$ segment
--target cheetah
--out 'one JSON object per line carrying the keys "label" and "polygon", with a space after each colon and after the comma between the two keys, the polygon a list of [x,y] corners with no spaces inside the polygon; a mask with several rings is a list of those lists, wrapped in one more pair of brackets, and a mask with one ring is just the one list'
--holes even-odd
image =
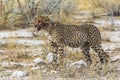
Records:
{"label": "cheetah", "polygon": [[[64,47],[66,46],[73,47],[71,48],[76,48],[80,47],[81,48],[83,53],[84,53],[86,61],[88,65],[91,65],[92,61],[89,53],[90,48],[92,48],[98,55],[100,59],[101,64],[105,64],[108,63],[109,59],[109,58],[108,54],[104,51],[101,45],[101,35],[99,29],[95,26],[91,24],[74,25],[66,25],[62,23],[58,22],[50,22],[52,21],[48,18],[50,17],[44,16],[40,16],[35,18],[35,27],[36,27],[38,31],[43,30],[44,30],[51,36],[52,40],[50,41],[51,43],[51,45],[54,49],[54,53],[53,51],[54,55],[53,60],[52,66],[53,65],[56,70],[58,67],[61,68],[63,67],[63,61],[64,53],[63,55]],[[56,55],[60,54],[59,55],[59,56]]]}

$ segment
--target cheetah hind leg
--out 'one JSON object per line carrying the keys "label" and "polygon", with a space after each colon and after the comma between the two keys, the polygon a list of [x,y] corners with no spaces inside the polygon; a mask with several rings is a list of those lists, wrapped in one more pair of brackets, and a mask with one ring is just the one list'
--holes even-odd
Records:
{"label": "cheetah hind leg", "polygon": [[98,47],[93,47],[93,48],[98,55],[100,59],[100,61],[102,65],[100,66],[102,66],[101,69],[105,67],[106,67],[110,60],[110,58],[108,54],[104,52],[105,51],[101,48],[103,47],[96,46]]}
{"label": "cheetah hind leg", "polygon": [[91,66],[92,62],[92,60],[89,53],[90,48],[90,44],[87,42],[85,43],[84,44],[81,48],[83,53],[84,53],[86,61],[88,66]]}

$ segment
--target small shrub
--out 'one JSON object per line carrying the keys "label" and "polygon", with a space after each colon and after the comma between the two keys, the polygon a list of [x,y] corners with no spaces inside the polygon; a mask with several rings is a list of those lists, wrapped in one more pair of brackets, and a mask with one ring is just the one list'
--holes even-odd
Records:
{"label": "small shrub", "polygon": [[20,21],[18,21],[14,23],[14,27],[23,28],[29,27],[28,26],[28,24],[26,22]]}

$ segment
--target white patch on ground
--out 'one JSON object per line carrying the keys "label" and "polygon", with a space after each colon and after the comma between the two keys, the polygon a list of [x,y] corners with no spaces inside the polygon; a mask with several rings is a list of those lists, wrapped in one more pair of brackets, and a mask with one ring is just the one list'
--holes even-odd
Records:
{"label": "white patch on ground", "polygon": [[35,40],[23,39],[18,39],[17,42],[19,44],[32,45],[40,45],[45,43],[45,41],[41,40]]}
{"label": "white patch on ground", "polygon": [[55,74],[59,73],[58,72],[58,71],[53,70],[52,69],[50,73]]}
{"label": "white patch on ground", "polygon": [[[94,22],[97,24],[102,25],[100,26],[111,25],[112,21],[111,23],[111,20],[95,20]],[[116,26],[120,26],[120,20],[114,20],[114,25]]]}
{"label": "white patch on ground", "polygon": [[42,55],[43,54],[44,54],[43,48],[41,47],[38,48],[38,47],[35,49],[30,50],[32,51],[32,53],[33,57],[37,57]]}
{"label": "white patch on ground", "polygon": [[76,65],[77,66],[80,68],[82,67],[86,67],[87,65],[85,61],[81,60],[80,61],[76,61],[76,62],[70,64],[70,67],[72,67]]}
{"label": "white patch on ground", "polygon": [[107,24],[108,25],[112,24],[111,23],[110,21],[102,20],[97,20],[93,21],[97,24],[98,24],[103,26]]}
{"label": "white patch on ground", "polygon": [[111,57],[111,61],[113,61],[120,60],[120,55],[115,56]]}
{"label": "white patch on ground", "polygon": [[44,59],[39,58],[35,58],[37,59],[34,59],[33,63],[38,64],[45,62],[42,60]]}
{"label": "white patch on ground", "polygon": [[33,71],[34,70],[39,70],[41,68],[39,67],[34,67],[30,69]]}
{"label": "white patch on ground", "polygon": [[43,74],[47,73],[47,70],[42,70],[42,72]]}
{"label": "white patch on ground", "polygon": [[14,77],[24,77],[29,75],[25,72],[23,71],[14,71],[11,76]]}
{"label": "white patch on ground", "polygon": [[5,70],[4,73],[8,75],[12,74],[13,70]]}
{"label": "white patch on ground", "polygon": [[120,31],[116,31],[114,32],[109,32],[106,34],[111,34],[110,39],[110,41],[115,42],[120,42]]}
{"label": "white patch on ground", "polygon": [[[37,57],[43,54],[44,52],[43,53],[43,48],[42,47],[38,47],[36,48],[32,49],[34,48],[29,48],[23,49],[25,48],[21,49],[18,49],[14,50],[16,49],[10,50],[6,50],[2,49],[1,48],[0,53],[4,53],[4,54],[9,52],[10,51],[15,53],[22,52],[23,53],[28,52],[32,53],[34,57]],[[39,45],[38,44],[38,46],[39,46]]]}
{"label": "white patch on ground", "polygon": [[106,31],[108,32],[102,32],[102,38],[106,39],[104,38],[108,37],[106,38],[111,42],[109,43],[104,43],[103,46],[105,48],[106,50],[106,48],[110,50],[114,50],[116,48],[120,48],[120,43],[119,45],[120,39],[120,31],[110,32]]}
{"label": "white patch on ground", "polygon": [[[82,19],[85,18],[83,19],[92,18],[92,16],[87,14],[80,16],[75,16],[74,19],[79,20],[80,19]],[[86,16],[87,15],[89,16]],[[83,20],[83,22],[84,22],[84,21]]]}
{"label": "white patch on ground", "polygon": [[101,36],[102,34],[102,39],[106,39],[105,38],[112,42],[120,42],[120,31],[116,31],[110,32],[106,31],[108,32],[102,32]]}
{"label": "white patch on ground", "polygon": [[45,43],[49,41],[46,40],[45,41],[43,40],[37,40],[25,39],[17,39],[9,41],[9,38],[8,40],[4,39],[0,39],[0,44],[5,44],[9,43],[7,44],[12,43],[20,44],[29,45],[40,45]]}
{"label": "white patch on ground", "polygon": [[112,36],[110,39],[111,42],[120,42],[120,36]]}
{"label": "white patch on ground", "polygon": [[101,45],[103,46],[102,47],[106,50],[112,51],[116,49],[116,48],[120,48],[120,44],[116,44],[106,43]]}
{"label": "white patch on ground", "polygon": [[51,53],[48,53],[48,55],[46,57],[47,62],[50,63],[53,61],[53,53],[49,52]]}
{"label": "white patch on ground", "polygon": [[17,66],[28,67],[36,65],[33,63],[24,63],[20,62],[22,63],[14,62],[4,62],[0,63],[1,66],[5,68],[16,67],[16,66],[19,67]]}
{"label": "white patch on ground", "polygon": [[5,39],[0,39],[0,44],[3,45],[1,44],[5,44],[9,41]]}
{"label": "white patch on ground", "polygon": [[0,31],[0,38],[4,38],[15,37],[33,37],[33,33],[26,30],[19,30],[15,31]]}
{"label": "white patch on ground", "polygon": [[1,65],[3,67],[8,67],[9,65],[10,64],[6,62],[2,62]]}

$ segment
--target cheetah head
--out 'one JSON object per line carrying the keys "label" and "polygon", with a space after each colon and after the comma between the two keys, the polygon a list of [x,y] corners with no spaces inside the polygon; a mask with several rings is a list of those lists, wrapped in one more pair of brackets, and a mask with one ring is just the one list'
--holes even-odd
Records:
{"label": "cheetah head", "polygon": [[34,21],[35,22],[35,26],[37,29],[39,31],[44,28],[48,26],[49,22],[49,20],[48,16],[38,16],[40,17],[36,17]]}

